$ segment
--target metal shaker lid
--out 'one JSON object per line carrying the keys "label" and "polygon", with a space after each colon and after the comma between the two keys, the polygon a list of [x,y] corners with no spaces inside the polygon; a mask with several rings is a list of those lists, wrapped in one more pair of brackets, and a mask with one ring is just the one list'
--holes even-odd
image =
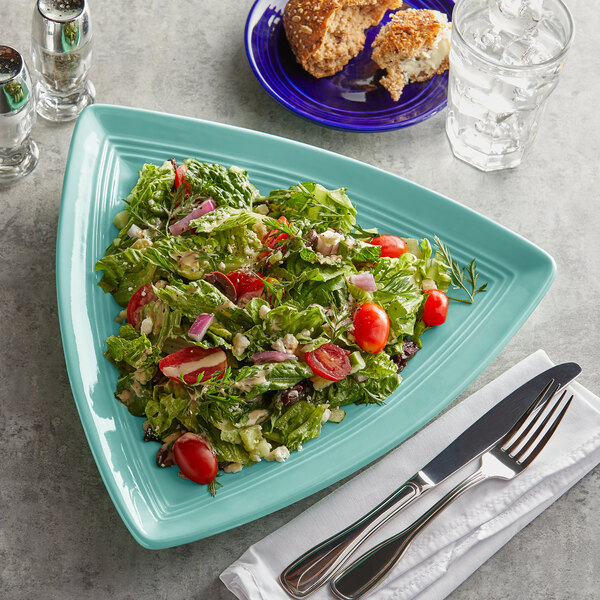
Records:
{"label": "metal shaker lid", "polygon": [[84,45],[91,39],[92,31],[89,10],[86,0],[37,0],[32,21],[32,41],[45,50],[60,54],[71,52]]}
{"label": "metal shaker lid", "polygon": [[31,92],[29,79],[23,58],[19,52],[13,48],[8,46],[0,45],[0,114],[6,114],[19,111],[29,100]]}

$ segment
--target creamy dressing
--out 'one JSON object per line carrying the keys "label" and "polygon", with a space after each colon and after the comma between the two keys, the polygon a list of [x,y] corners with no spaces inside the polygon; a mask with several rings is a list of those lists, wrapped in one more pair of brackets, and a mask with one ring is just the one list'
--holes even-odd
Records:
{"label": "creamy dressing", "polygon": [[265,368],[264,370],[260,371],[253,376],[248,376],[233,384],[237,388],[245,392],[249,392],[254,386],[262,384],[266,382],[266,378],[271,369],[272,368]]}

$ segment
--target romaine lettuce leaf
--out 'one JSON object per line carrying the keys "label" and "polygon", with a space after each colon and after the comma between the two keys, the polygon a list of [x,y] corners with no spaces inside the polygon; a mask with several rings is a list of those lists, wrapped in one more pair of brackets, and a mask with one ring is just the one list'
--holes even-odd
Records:
{"label": "romaine lettuce leaf", "polygon": [[328,408],[328,404],[314,404],[305,400],[301,400],[293,404],[278,417],[273,422],[271,428],[263,425],[264,436],[280,444],[284,444],[290,450],[296,449],[302,444],[311,439],[318,437],[321,431],[321,423]]}
{"label": "romaine lettuce leaf", "polygon": [[290,360],[280,363],[269,363],[261,365],[255,365],[241,368],[236,374],[235,381],[230,388],[233,393],[243,393],[250,399],[268,391],[283,390],[292,387],[301,381],[314,375],[312,369],[305,363]]}
{"label": "romaine lettuce leaf", "polygon": [[[370,378],[358,381],[354,376],[350,375],[335,385],[329,386],[315,393],[314,401],[328,403],[330,407],[334,407],[353,403],[360,404],[368,404],[373,403],[380,404],[397,388],[401,381],[401,377],[398,373],[394,373],[381,378]],[[364,371],[360,371],[358,375],[361,376]]]}
{"label": "romaine lettuce leaf", "polygon": [[[235,305],[214,286],[202,279],[189,284],[181,283],[167,285],[163,288],[154,288],[155,294],[169,305],[172,310],[178,310],[193,322],[201,313],[210,313],[226,327],[225,331],[238,332],[247,329],[253,325],[252,319],[246,310]],[[220,333],[224,333],[221,328]]]}
{"label": "romaine lettuce leaf", "polygon": [[212,197],[218,206],[227,206],[244,209],[252,209],[253,202],[259,195],[258,190],[250,183],[246,171],[236,167],[227,168],[218,164],[202,163],[194,159],[187,159],[183,162],[187,165],[186,180],[194,193]]}
{"label": "romaine lettuce leaf", "polygon": [[356,210],[345,192],[344,188],[329,190],[314,182],[307,182],[293,186],[286,190],[273,190],[269,196],[258,201],[267,205],[271,214],[285,216],[289,221],[303,219],[311,223],[316,231],[321,232],[329,228],[347,232],[351,231],[355,224]]}
{"label": "romaine lettuce leaf", "polygon": [[124,251],[105,256],[96,263],[95,270],[104,270],[103,276],[98,285],[106,292],[112,293],[117,303],[121,306],[126,306],[132,295],[142,286],[152,281],[157,270],[157,265],[149,261],[145,251],[131,248]]}

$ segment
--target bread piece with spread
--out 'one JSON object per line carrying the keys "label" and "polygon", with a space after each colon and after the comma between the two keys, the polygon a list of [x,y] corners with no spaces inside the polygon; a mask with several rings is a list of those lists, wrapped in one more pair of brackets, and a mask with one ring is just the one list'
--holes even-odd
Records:
{"label": "bread piece with spread", "polygon": [[388,23],[379,32],[372,45],[372,58],[380,68],[388,71],[379,81],[390,93],[394,101],[398,101],[406,84],[425,81],[437,74],[441,74],[448,69],[451,27],[445,14],[432,10],[407,9],[396,12]]}

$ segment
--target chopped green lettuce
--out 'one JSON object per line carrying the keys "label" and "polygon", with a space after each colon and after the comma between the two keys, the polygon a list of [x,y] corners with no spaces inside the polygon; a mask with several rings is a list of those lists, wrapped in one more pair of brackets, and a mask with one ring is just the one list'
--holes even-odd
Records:
{"label": "chopped green lettuce", "polygon": [[[186,159],[183,184],[174,189],[175,173],[171,160],[161,165],[145,165],[114,224],[120,230],[95,268],[103,273],[98,285],[124,307],[141,286],[151,284],[155,295],[138,307],[135,327],[128,323],[107,339],[105,355],[118,369],[116,396],[133,415],[144,416],[154,435],[169,444],[186,430],[202,435],[209,441],[220,463],[253,464],[263,459],[280,460],[309,440],[317,437],[326,421],[341,422],[346,414],[339,406],[349,404],[381,404],[401,383],[397,362],[408,339],[420,346],[427,328],[421,317],[425,300],[423,287],[447,290],[452,280],[438,240],[435,253],[428,240],[406,239],[408,251],[397,258],[381,257],[381,247],[368,242],[373,234],[356,224],[356,210],[344,189],[329,190],[314,182],[302,183],[261,196],[242,169]],[[383,308],[391,321],[386,348],[374,355],[362,350],[354,336],[352,319],[357,307],[371,301]],[[211,355],[222,370],[191,385],[164,375],[158,365],[164,357],[192,346],[196,349],[182,353],[199,361],[200,368],[208,368]],[[308,355],[329,342],[347,352],[351,371],[338,382],[323,378]],[[210,196],[217,208],[191,221],[187,230],[173,236],[171,225],[186,216]],[[218,288],[204,278],[215,271],[231,277],[232,286]],[[354,284],[356,274],[372,274],[376,289],[368,292]],[[206,330],[199,333],[189,329],[200,315],[213,315]],[[264,290],[243,287],[258,278],[264,281]]]}

